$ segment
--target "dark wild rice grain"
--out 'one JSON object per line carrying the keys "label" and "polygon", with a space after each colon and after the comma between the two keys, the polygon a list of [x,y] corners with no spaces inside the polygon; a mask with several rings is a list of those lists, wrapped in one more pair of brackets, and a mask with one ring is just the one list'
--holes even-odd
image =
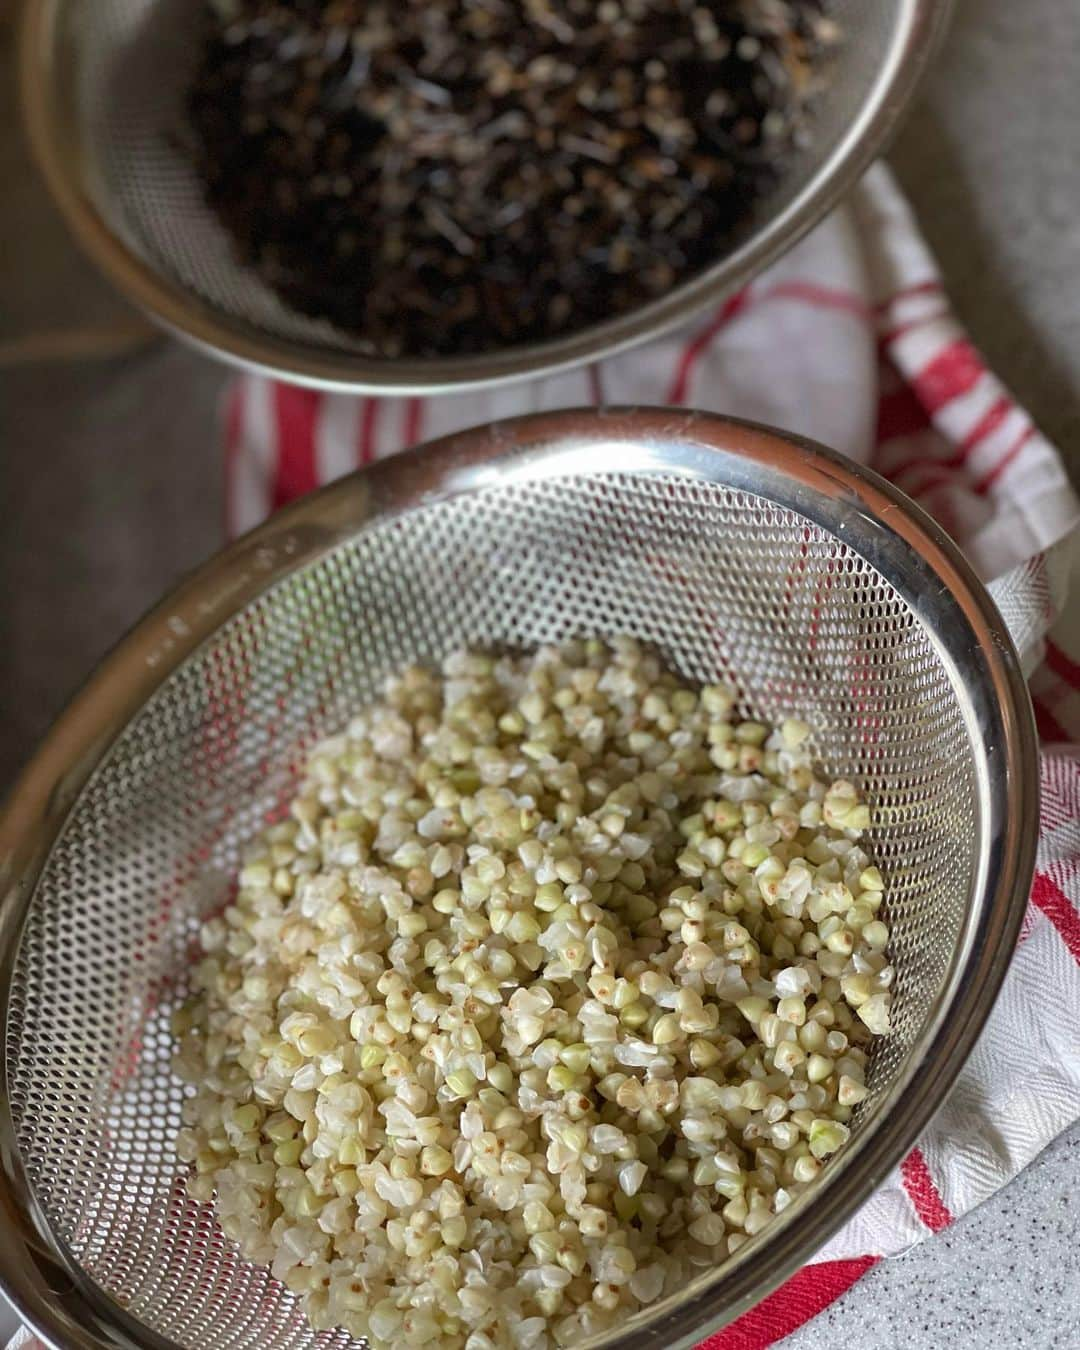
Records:
{"label": "dark wild rice grain", "polygon": [[218,0],[208,8],[205,48],[189,105],[207,197],[235,240],[238,255],[293,307],[362,337],[371,352],[387,357],[468,354],[557,336],[630,310],[712,262],[807,124],[807,109],[835,35],[824,0]]}

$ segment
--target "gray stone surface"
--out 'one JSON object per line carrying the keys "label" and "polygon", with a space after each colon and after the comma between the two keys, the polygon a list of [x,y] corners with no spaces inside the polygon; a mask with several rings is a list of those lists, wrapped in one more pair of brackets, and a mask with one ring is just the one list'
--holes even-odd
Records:
{"label": "gray stone surface", "polygon": [[958,0],[956,20],[947,46],[892,153],[893,162],[916,207],[923,230],[940,260],[956,307],[995,367],[1063,449],[1076,478],[1080,469],[1080,157],[1080,11],[1075,0]]}
{"label": "gray stone surface", "polygon": [[[222,537],[221,475],[214,407],[226,376],[217,365],[143,327],[72,245],[33,168],[19,129],[11,62],[13,41],[3,2],[0,14],[0,393],[0,792],[10,781],[63,703],[122,632],[182,574],[218,546]],[[114,333],[130,344],[129,356],[39,363],[23,360],[29,340],[73,331],[97,331],[111,348]]]}
{"label": "gray stone surface", "polygon": [[[224,374],[207,361],[165,340],[138,343],[123,358],[43,365],[22,362],[27,335],[90,325],[130,331],[131,316],[72,248],[27,163],[14,112],[7,22],[14,0],[0,0],[0,539],[0,789],[7,786],[54,714],[100,656],[155,597],[214,547],[220,538],[220,473],[213,415]],[[1080,92],[1080,13],[1074,0],[960,0],[956,26],[941,61],[892,156],[945,271],[958,309],[995,366],[1058,442],[1080,479]],[[832,1343],[916,1350],[1080,1347],[1080,1128],[1057,1143],[1008,1189],[949,1232],[876,1269],[831,1310],[787,1343],[794,1350]]]}
{"label": "gray stone surface", "polygon": [[871,1270],[839,1300],[801,1329],[781,1342],[783,1350],[819,1350],[823,1347],[857,1347],[861,1350],[1076,1350],[1080,1343],[1080,1128],[1075,1126],[1056,1141],[1010,1185],[946,1231]]}

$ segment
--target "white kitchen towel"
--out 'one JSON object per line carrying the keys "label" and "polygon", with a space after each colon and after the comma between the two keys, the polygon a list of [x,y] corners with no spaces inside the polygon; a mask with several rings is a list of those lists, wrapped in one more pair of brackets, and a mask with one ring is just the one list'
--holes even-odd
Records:
{"label": "white kitchen towel", "polygon": [[1019,950],[985,1034],[950,1098],[904,1163],[800,1278],[709,1344],[711,1350],[746,1350],[771,1343],[814,1312],[873,1263],[939,1230],[1005,1184],[1080,1112],[1080,752],[1080,627],[1063,618],[1080,510],[1058,454],[979,356],[950,310],[937,268],[889,171],[877,165],[843,207],[762,276],[690,328],[590,367],[507,388],[426,399],[355,398],[318,393],[247,376],[231,388],[227,412],[227,511],[230,532],[242,531],[297,494],[402,447],[496,417],[585,403],[684,404],[760,420],[821,440],[888,476],[939,519],[992,587],[1033,675],[1044,747],[1039,869]]}
{"label": "white kitchen towel", "polygon": [[299,493],[409,444],[488,420],[533,410],[591,403],[682,404],[756,419],[814,437],[879,470],[918,500],[954,536],[995,592],[1029,664],[1044,743],[1038,873],[1019,949],[988,1027],[949,1100],[907,1159],[808,1270],[710,1343],[710,1350],[751,1350],[774,1342],[831,1300],[873,1263],[947,1226],[1014,1176],[1080,1112],[1080,752],[1080,626],[1061,619],[1080,511],[1057,453],[982,360],[950,311],[937,269],[888,170],[878,165],[838,211],[764,275],[688,329],[587,368],[513,387],[426,399],[354,398],[300,389],[247,375],[230,388],[226,415],[228,528],[238,534]]}

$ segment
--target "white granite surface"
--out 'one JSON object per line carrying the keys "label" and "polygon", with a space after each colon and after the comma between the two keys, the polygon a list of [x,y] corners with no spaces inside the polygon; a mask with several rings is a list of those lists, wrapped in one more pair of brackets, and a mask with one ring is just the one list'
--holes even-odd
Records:
{"label": "white granite surface", "polygon": [[823,1350],[827,1347],[856,1347],[860,1350],[1076,1350],[1080,1345],[1080,1126],[1075,1126],[1056,1141],[1010,1185],[952,1227],[902,1255],[880,1263],[819,1316],[780,1343],[784,1350]]}
{"label": "white granite surface", "polygon": [[[105,649],[177,576],[212,550],[220,537],[220,487],[213,415],[223,373],[204,359],[162,340],[122,359],[47,366],[18,363],[15,348],[32,331],[128,320],[127,312],[73,251],[27,166],[14,115],[7,20],[15,0],[0,0],[0,642],[0,792],[62,703]],[[957,23],[945,54],[892,156],[946,272],[956,305],[996,367],[1059,443],[1080,480],[1080,7],[1069,0],[960,0]],[[874,1350],[1069,1350],[1080,1345],[1080,1127],[1052,1147],[1006,1190],[951,1230],[876,1268],[825,1314],[784,1343],[788,1350],[850,1344]]]}

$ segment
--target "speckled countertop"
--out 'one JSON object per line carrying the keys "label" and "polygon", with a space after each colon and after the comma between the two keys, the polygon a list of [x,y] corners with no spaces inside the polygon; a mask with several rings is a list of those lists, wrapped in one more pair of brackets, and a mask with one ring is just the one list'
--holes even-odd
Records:
{"label": "speckled countertop", "polygon": [[861,1350],[1076,1350],[1080,1345],[1080,1127],[1074,1127],[1047,1149],[1019,1178],[953,1227],[901,1255],[877,1265],[832,1306],[781,1343],[785,1350],[824,1350],[828,1347],[857,1346]]}
{"label": "speckled countertop", "polygon": [[[126,342],[131,316],[75,253],[26,162],[13,105],[8,20],[16,0],[0,0],[0,479],[0,790],[6,786],[64,700],[106,648],[178,575],[212,551],[220,540],[221,500],[214,414],[224,375],[209,361],[162,339],[138,345],[112,359],[45,365],[24,361],[27,334],[96,324]],[[1080,8],[1075,0],[962,0],[947,50],[891,157],[944,268],[957,308],[996,367],[1060,445],[1080,482]],[[1080,1345],[1080,1128],[1073,1128],[1003,1192],[942,1235],[874,1269],[831,1309],[785,1342],[786,1350],[857,1344],[870,1350],[1069,1350]],[[0,1334],[10,1324],[0,1303]]]}

